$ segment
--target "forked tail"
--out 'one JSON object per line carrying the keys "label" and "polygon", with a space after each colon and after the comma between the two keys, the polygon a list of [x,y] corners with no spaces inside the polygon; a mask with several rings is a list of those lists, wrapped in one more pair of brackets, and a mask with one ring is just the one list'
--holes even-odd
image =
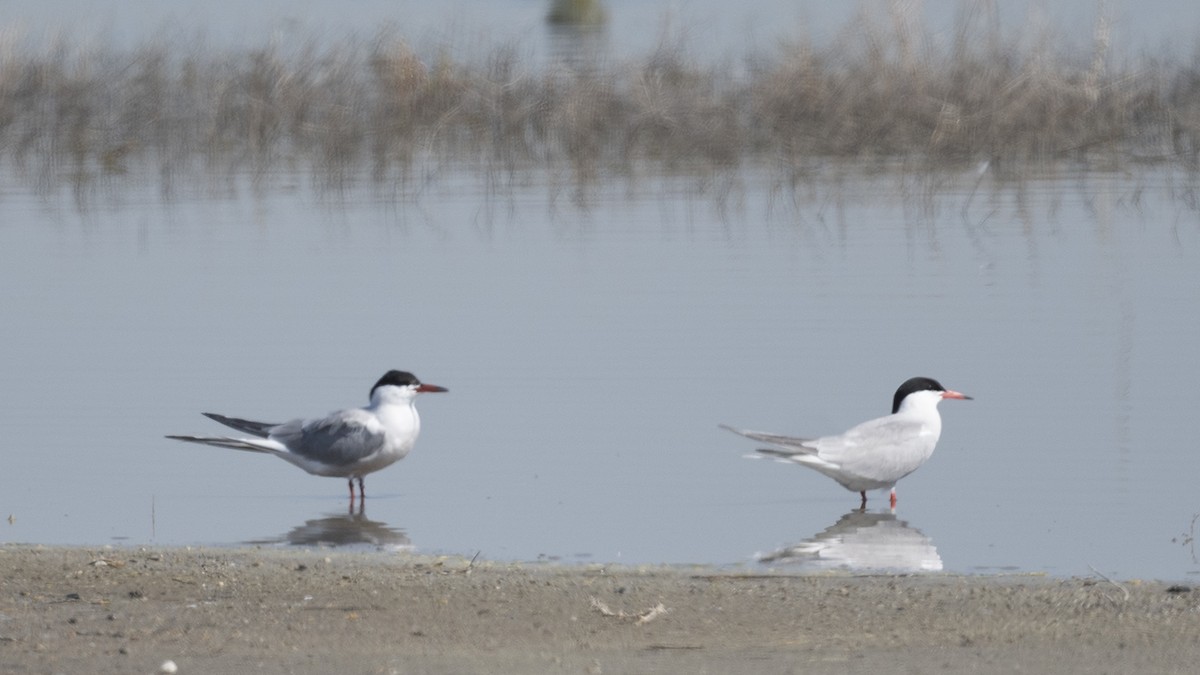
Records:
{"label": "forked tail", "polygon": [[277,424],[260,422],[238,418],[229,417],[213,413],[201,413],[207,417],[217,422],[240,431],[263,438],[268,438],[271,429],[279,425]]}
{"label": "forked tail", "polygon": [[224,437],[206,437],[175,435],[167,435],[165,438],[195,443],[240,450],[264,453],[270,453],[273,451],[255,444],[251,441]]}

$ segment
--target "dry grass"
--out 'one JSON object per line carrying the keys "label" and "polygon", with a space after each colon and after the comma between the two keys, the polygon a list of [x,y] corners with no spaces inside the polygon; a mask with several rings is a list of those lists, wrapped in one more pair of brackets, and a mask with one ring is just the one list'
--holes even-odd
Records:
{"label": "dry grass", "polygon": [[942,167],[991,160],[1011,163],[1159,161],[1196,167],[1200,150],[1200,57],[1190,62],[1142,59],[1137,66],[1116,64],[1109,51],[1107,25],[1099,24],[1089,54],[1060,54],[1053,33],[1007,38],[982,3],[960,21],[957,38],[941,47],[902,16],[859,18],[826,48],[796,41],[768,54],[748,55],[745,64],[714,66],[689,61],[684,48],[666,46],[635,62],[579,69],[525,64],[515,48],[501,46],[471,63],[444,56],[423,59],[395,36],[285,49],[274,45],[246,51],[216,53],[202,46],[148,45],[129,52],[60,46],[42,51],[0,46],[0,162],[39,182],[150,171],[169,179],[205,172],[218,175],[295,170],[350,176],[367,172],[380,181],[445,163],[491,171],[546,170],[586,181],[648,165],[669,173],[765,164],[791,171],[831,159]]}

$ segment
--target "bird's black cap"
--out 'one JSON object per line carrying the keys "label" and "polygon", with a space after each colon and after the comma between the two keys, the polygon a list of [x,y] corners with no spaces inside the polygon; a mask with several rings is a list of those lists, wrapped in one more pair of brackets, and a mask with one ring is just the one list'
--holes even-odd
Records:
{"label": "bird's black cap", "polygon": [[934,391],[941,392],[947,390],[939,382],[931,378],[925,377],[914,377],[904,382],[895,392],[894,396],[892,413],[895,414],[898,410],[903,400],[910,394],[920,391]]}
{"label": "bird's black cap", "polygon": [[371,390],[371,396],[373,397],[375,390],[382,386],[414,387],[418,393],[442,392],[449,391],[445,388],[440,386],[422,383],[416,376],[409,372],[396,370],[390,370],[378,380]]}
{"label": "bird's black cap", "polygon": [[410,372],[395,370],[390,370],[378,380],[371,390],[372,395],[378,387],[389,385],[398,386],[412,386],[421,384],[418,378]]}

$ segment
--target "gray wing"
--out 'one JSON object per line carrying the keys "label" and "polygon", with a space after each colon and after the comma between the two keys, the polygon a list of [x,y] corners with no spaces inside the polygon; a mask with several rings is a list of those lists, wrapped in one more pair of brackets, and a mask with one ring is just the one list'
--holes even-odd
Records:
{"label": "gray wing", "polygon": [[924,424],[917,420],[887,416],[862,423],[839,435],[819,438],[811,441],[811,445],[819,450],[822,457],[837,461],[863,452],[872,453],[884,448],[898,448],[910,443],[921,434]]}
{"label": "gray wing", "polygon": [[932,450],[936,438],[931,440],[928,435],[923,434],[924,424],[915,420],[888,416],[863,423],[840,435],[816,439],[811,443],[817,449],[819,458],[838,466],[845,472],[864,477],[882,479],[906,475],[920,465]]}
{"label": "gray wing", "polygon": [[381,450],[385,443],[384,433],[366,427],[362,422],[337,415],[313,421],[293,420],[273,428],[271,438],[283,443],[293,454],[331,466],[349,466]]}
{"label": "gray wing", "polygon": [[262,438],[268,438],[272,428],[279,426],[278,424],[253,421],[239,418],[234,418],[212,413],[201,413],[205,416],[217,422],[240,431]]}
{"label": "gray wing", "polygon": [[755,431],[743,430],[724,425],[719,425],[720,427],[747,438],[776,446],[781,449],[760,449],[761,453],[779,456],[789,456],[799,454],[814,454],[818,449],[812,446],[813,439],[802,438]]}

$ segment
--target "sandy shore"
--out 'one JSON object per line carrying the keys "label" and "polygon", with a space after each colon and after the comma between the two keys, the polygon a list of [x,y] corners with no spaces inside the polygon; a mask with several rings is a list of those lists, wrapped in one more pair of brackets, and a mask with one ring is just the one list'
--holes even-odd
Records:
{"label": "sandy shore", "polygon": [[0,673],[155,673],[170,659],[181,673],[514,673],[934,672],[1194,672],[1200,662],[1200,591],[1151,582],[1031,577],[759,575],[694,568],[512,565],[452,559],[314,550],[218,549],[88,549],[9,545],[0,547]]}

